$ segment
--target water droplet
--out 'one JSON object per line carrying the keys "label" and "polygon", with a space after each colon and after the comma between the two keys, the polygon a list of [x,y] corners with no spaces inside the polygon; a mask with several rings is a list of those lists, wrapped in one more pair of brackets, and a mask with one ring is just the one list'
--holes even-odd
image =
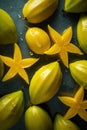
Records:
{"label": "water droplet", "polygon": [[21,16],[22,15],[18,14],[18,18],[21,18]]}
{"label": "water droplet", "polygon": [[33,52],[30,51],[29,53],[31,57],[32,56],[34,55]]}
{"label": "water droplet", "polygon": [[20,38],[21,41],[23,41],[23,38]]}
{"label": "water droplet", "polygon": [[20,32],[20,36],[21,35],[24,33]]}
{"label": "water droplet", "polygon": [[68,72],[66,68],[65,70],[66,74]]}
{"label": "water droplet", "polygon": [[10,6],[11,9],[14,7]]}

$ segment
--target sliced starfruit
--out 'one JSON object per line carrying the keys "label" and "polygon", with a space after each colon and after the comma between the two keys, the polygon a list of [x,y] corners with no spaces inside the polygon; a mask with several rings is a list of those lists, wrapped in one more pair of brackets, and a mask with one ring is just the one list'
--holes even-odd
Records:
{"label": "sliced starfruit", "polygon": [[0,79],[3,77],[4,73],[4,65],[1,59],[0,60]]}
{"label": "sliced starfruit", "polygon": [[78,60],[80,61],[76,61],[74,62],[69,64],[70,71],[73,78],[80,86],[84,86],[85,89],[87,89],[87,60]]}
{"label": "sliced starfruit", "polygon": [[71,120],[65,119],[64,118],[62,115],[58,114],[55,116],[54,125],[54,130],[80,130],[80,128],[73,122]]}
{"label": "sliced starfruit", "polygon": [[0,10],[0,44],[7,44],[14,43],[18,41],[18,37],[16,27],[12,18],[5,10],[1,9]]}
{"label": "sliced starfruit", "polygon": [[87,15],[82,15],[79,20],[77,26],[77,39],[80,46],[85,53],[87,53]]}
{"label": "sliced starfruit", "polygon": [[29,90],[30,100],[32,104],[38,104],[43,103],[49,100],[57,93],[60,86],[62,76],[60,67],[58,62],[54,61],[56,62],[53,62],[43,66],[39,69],[38,69],[32,78],[30,83]]}
{"label": "sliced starfruit", "polygon": [[24,18],[28,20],[28,22],[33,23],[39,23],[47,19],[48,18],[54,13],[58,6],[58,0],[31,0],[27,1],[23,8],[23,12]]}
{"label": "sliced starfruit", "polygon": [[47,112],[45,110],[38,106],[31,106],[26,110],[25,115],[25,122],[26,130],[40,130],[38,129],[45,130],[53,130],[52,120],[51,119]]}
{"label": "sliced starfruit", "polygon": [[87,12],[87,0],[65,0],[64,7],[64,9],[66,12],[75,13]]}

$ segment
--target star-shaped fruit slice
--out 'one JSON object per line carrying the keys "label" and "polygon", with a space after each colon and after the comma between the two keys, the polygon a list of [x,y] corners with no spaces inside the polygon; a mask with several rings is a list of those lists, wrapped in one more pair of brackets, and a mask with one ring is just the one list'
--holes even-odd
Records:
{"label": "star-shaped fruit slice", "polygon": [[71,43],[70,42],[72,38],[72,27],[71,26],[66,29],[61,36],[56,30],[55,30],[50,26],[48,24],[48,28],[50,36],[53,42],[54,43],[50,49],[44,52],[45,54],[49,55],[53,55],[58,54],[63,63],[67,68],[68,66],[68,51],[70,53],[74,53],[82,55],[83,54],[79,48],[73,44]]}
{"label": "star-shaped fruit slice", "polygon": [[25,80],[28,85],[29,83],[29,79],[27,74],[25,70],[23,69],[26,68],[27,68],[31,66],[39,60],[39,58],[28,58],[22,59],[22,55],[19,47],[15,42],[14,47],[14,55],[13,59],[9,57],[0,55],[1,60],[2,58],[3,63],[7,65],[9,68],[10,66],[10,68],[6,74],[3,78],[2,81],[6,81],[12,78],[17,74],[18,74]]}
{"label": "star-shaped fruit slice", "polygon": [[65,119],[69,119],[73,117],[77,114],[84,120],[87,121],[87,100],[83,100],[84,96],[84,89],[82,85],[77,91],[74,97],[62,96],[58,96],[58,99],[63,103],[69,107],[70,107],[64,116]]}

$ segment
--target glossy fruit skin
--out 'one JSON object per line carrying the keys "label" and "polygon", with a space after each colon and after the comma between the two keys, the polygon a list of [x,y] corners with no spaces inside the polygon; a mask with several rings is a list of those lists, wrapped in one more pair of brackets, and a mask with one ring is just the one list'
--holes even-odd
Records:
{"label": "glossy fruit skin", "polygon": [[31,106],[26,110],[25,115],[25,122],[26,130],[40,130],[38,129],[45,130],[52,130],[53,127],[51,119],[47,112],[43,109],[38,106]]}
{"label": "glossy fruit skin", "polygon": [[32,27],[28,29],[26,33],[26,37],[25,35],[26,39],[26,41],[29,47],[34,53],[38,54],[42,54],[50,48],[51,44],[50,39],[47,33],[42,29],[38,27]]}
{"label": "glossy fruit skin", "polygon": [[80,128],[74,123],[70,120],[63,119],[65,118],[61,115],[59,114],[58,113],[55,117],[54,124],[54,130],[80,130]]}
{"label": "glossy fruit skin", "polygon": [[20,89],[19,91],[13,92],[6,95],[0,98],[0,129],[3,130],[7,130],[14,126],[18,121],[23,113],[24,109],[24,100],[23,93]]}
{"label": "glossy fruit skin", "polygon": [[16,27],[12,18],[5,10],[1,9],[0,10],[0,44],[9,44],[14,43],[18,41],[18,37]]}
{"label": "glossy fruit skin", "polygon": [[0,78],[1,80],[4,74],[4,65],[1,59],[0,60]]}
{"label": "glossy fruit skin", "polygon": [[26,20],[27,18],[28,22],[33,23],[39,23],[45,20],[51,16],[55,11],[57,8],[58,4],[58,0],[50,0],[52,1],[48,0],[37,0],[39,1],[35,0],[30,0],[24,5],[23,10],[23,14]]}
{"label": "glossy fruit skin", "polygon": [[77,39],[80,46],[82,50],[86,53],[87,53],[87,15],[82,15],[79,20],[77,26]]}
{"label": "glossy fruit skin", "polygon": [[78,60],[80,61],[76,61],[72,63],[71,62],[69,66],[71,74],[73,78],[78,84],[82,86],[86,89],[87,89],[87,60]]}
{"label": "glossy fruit skin", "polygon": [[64,11],[71,13],[76,13],[87,12],[87,1],[85,0],[65,0],[64,9]]}
{"label": "glossy fruit skin", "polygon": [[42,68],[38,69],[32,78],[30,83],[29,90],[30,100],[32,104],[38,104],[43,103],[51,99],[58,91],[61,83],[62,75],[60,67],[58,62],[54,62],[50,63],[41,67]]}

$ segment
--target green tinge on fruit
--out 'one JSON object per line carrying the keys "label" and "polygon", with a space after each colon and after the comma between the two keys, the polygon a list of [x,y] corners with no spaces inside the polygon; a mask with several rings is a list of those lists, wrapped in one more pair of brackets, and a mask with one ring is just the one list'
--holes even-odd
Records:
{"label": "green tinge on fruit", "polygon": [[75,13],[87,12],[87,0],[65,0],[64,9],[66,12]]}
{"label": "green tinge on fruit", "polygon": [[11,17],[5,10],[1,9],[0,10],[0,44],[8,44],[17,42],[18,40],[17,32],[16,27],[12,18]]}
{"label": "green tinge on fruit", "polygon": [[71,62],[69,66],[71,74],[73,78],[78,84],[82,86],[86,89],[87,89],[87,60],[79,60],[81,61],[77,61],[72,63]]}
{"label": "green tinge on fruit", "polygon": [[77,26],[77,39],[80,46],[85,53],[87,53],[87,15],[82,15],[79,20]]}
{"label": "green tinge on fruit", "polygon": [[42,68],[38,69],[32,78],[30,83],[29,90],[30,99],[32,104],[38,104],[43,103],[49,100],[57,93],[60,86],[61,81],[62,77],[62,75],[60,67],[58,62],[54,62],[50,63],[41,67]]}
{"label": "green tinge on fruit", "polygon": [[4,72],[4,65],[1,59],[0,60],[0,80],[3,76]]}
{"label": "green tinge on fruit", "polygon": [[32,106],[28,108],[25,113],[25,122],[26,130],[53,130],[53,127],[51,119],[47,112],[43,109],[38,106]]}
{"label": "green tinge on fruit", "polygon": [[35,23],[39,23],[47,19],[48,18],[54,13],[58,6],[58,0],[30,0],[24,5],[23,10],[23,14],[26,20],[27,18],[28,22]]}
{"label": "green tinge on fruit", "polygon": [[13,92],[4,96],[0,98],[0,130],[7,130],[14,126],[17,122],[23,113],[24,109],[24,98],[23,93],[20,89],[19,91]]}
{"label": "green tinge on fruit", "polygon": [[70,120],[63,119],[65,118],[61,115],[59,114],[57,114],[54,121],[54,130],[80,130],[80,128],[74,123]]}

